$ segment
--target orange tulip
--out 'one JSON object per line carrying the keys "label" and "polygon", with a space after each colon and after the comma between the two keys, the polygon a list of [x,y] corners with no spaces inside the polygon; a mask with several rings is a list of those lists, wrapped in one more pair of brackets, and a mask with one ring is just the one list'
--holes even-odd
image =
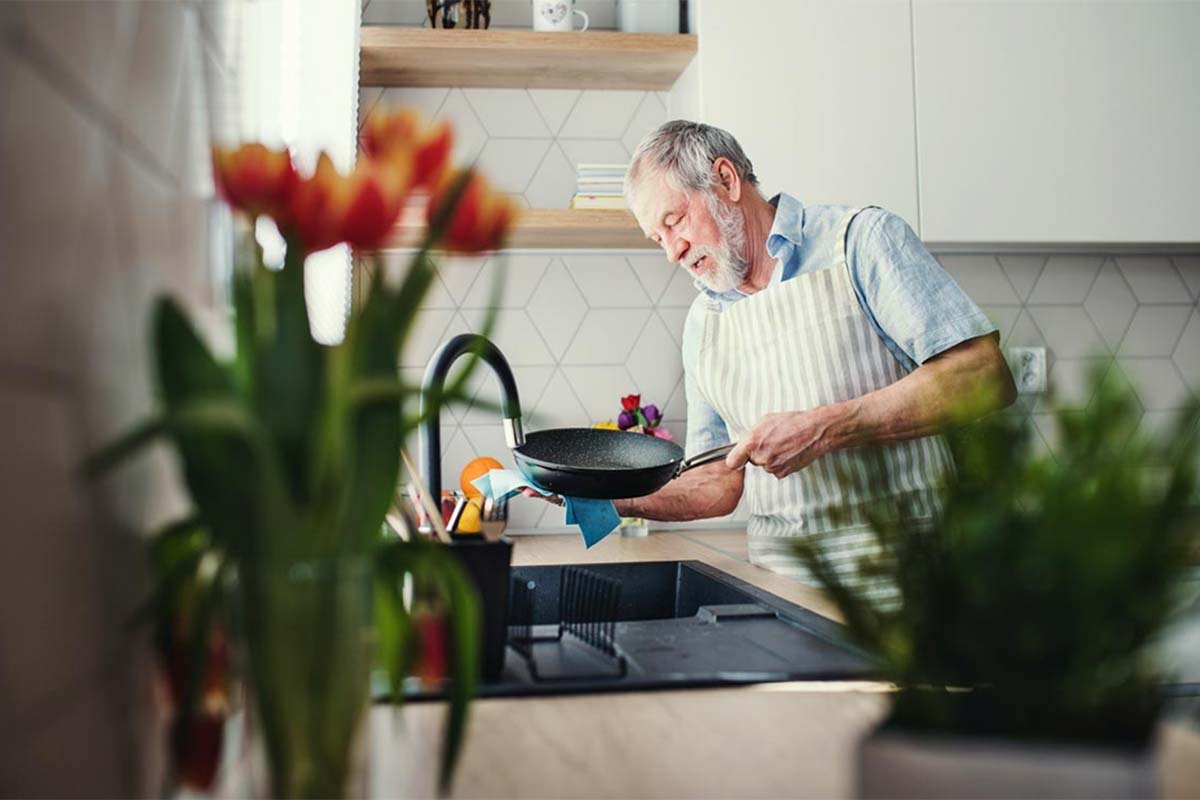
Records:
{"label": "orange tulip", "polygon": [[298,239],[305,252],[317,252],[344,241],[357,248],[370,249],[378,247],[392,230],[412,187],[412,163],[393,151],[385,161],[362,158],[352,173],[346,177],[339,173],[326,153],[321,154],[313,175],[300,181],[293,194],[290,212],[291,230]]}
{"label": "orange tulip", "polygon": [[397,112],[377,111],[370,114],[363,125],[361,137],[364,152],[372,159],[387,160],[397,153],[406,158],[410,158],[414,165],[413,183],[417,186],[429,186],[436,185],[447,165],[453,140],[452,128],[444,121],[426,129],[417,111],[403,110]]}
{"label": "orange tulip", "polygon": [[287,149],[273,150],[259,143],[248,143],[235,148],[213,146],[212,155],[215,183],[220,194],[231,206],[252,215],[267,214],[280,221],[280,217],[286,214],[289,196],[297,181],[297,175]]}
{"label": "orange tulip", "polygon": [[419,112],[407,109],[396,111],[372,111],[362,125],[360,139],[364,151],[370,158],[383,158],[387,152],[398,146],[408,148],[416,141],[421,124]]}
{"label": "orange tulip", "polygon": [[[474,172],[468,180],[441,240],[442,246],[450,252],[473,253],[494,250],[501,247],[517,214],[516,206],[504,195],[494,192],[481,174]],[[434,215],[446,201],[446,194],[459,178],[462,173],[452,173],[445,178],[427,206],[427,217],[431,222]]]}

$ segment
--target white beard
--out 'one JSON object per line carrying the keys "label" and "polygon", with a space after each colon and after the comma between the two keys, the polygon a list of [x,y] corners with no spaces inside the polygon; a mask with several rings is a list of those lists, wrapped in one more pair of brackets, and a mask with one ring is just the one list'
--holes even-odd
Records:
{"label": "white beard", "polygon": [[708,270],[697,279],[710,290],[718,294],[727,292],[741,285],[749,271],[749,263],[745,257],[745,214],[739,207],[723,204],[714,197],[709,203],[709,210],[717,225],[720,237],[717,246],[703,246],[690,253],[692,263],[702,257],[706,258]]}

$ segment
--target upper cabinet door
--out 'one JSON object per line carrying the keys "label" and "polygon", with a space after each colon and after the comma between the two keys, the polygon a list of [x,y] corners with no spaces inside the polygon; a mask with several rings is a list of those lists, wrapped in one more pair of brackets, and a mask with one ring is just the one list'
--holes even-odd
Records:
{"label": "upper cabinet door", "polygon": [[1175,242],[1200,240],[1200,31],[1200,3],[1141,0],[1134,2],[913,0],[919,186],[923,236],[928,240],[950,242]]}
{"label": "upper cabinet door", "polygon": [[807,204],[879,205],[897,213],[917,228],[917,217],[910,10],[907,0],[702,0],[698,8],[699,51],[695,67],[702,120],[732,132],[748,153],[767,195],[784,190]]}

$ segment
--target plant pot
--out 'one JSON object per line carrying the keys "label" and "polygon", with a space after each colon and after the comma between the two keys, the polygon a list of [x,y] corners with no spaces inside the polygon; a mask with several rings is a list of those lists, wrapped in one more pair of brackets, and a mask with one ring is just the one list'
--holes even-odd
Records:
{"label": "plant pot", "polygon": [[310,560],[242,569],[237,578],[239,636],[247,681],[246,730],[251,764],[266,763],[266,776],[253,769],[250,779],[254,796],[293,798],[364,796],[367,788],[366,739],[372,631],[372,567],[367,558],[351,557],[334,560]]}
{"label": "plant pot", "polygon": [[1030,741],[987,737],[949,736],[942,737],[891,728],[879,728],[861,742],[858,753],[858,797],[869,798],[1144,798],[1156,796],[1155,749],[1152,745],[1138,748],[1075,742]]}
{"label": "plant pot", "polygon": [[493,542],[481,539],[454,541],[449,547],[478,591],[481,605],[481,675],[484,682],[494,682],[499,678],[503,670],[507,640],[510,570],[512,550],[512,541],[503,536]]}
{"label": "plant pot", "polygon": [[619,526],[620,534],[625,537],[645,537],[649,535],[649,529],[648,522],[645,518],[631,517],[621,517]]}

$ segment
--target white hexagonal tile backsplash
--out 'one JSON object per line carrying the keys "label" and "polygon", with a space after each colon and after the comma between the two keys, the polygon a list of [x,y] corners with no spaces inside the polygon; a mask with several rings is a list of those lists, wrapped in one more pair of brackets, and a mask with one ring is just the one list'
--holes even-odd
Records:
{"label": "white hexagonal tile backsplash", "polygon": [[[666,425],[682,440],[687,421],[680,347],[684,322],[696,290],[689,276],[656,252],[540,252],[508,253],[500,259],[445,258],[439,266],[439,280],[406,353],[404,364],[415,368],[436,343],[459,331],[478,329],[487,313],[496,265],[502,260],[506,270],[493,337],[514,365],[529,429],[585,425],[617,416],[622,394],[637,392],[664,411]],[[1193,311],[1200,288],[1200,259],[1194,255],[1106,257],[1092,253],[942,254],[937,258],[1001,329],[1003,346],[1046,346],[1051,382],[1068,407],[1086,406],[1085,377],[1095,357],[1113,353],[1137,389],[1148,427],[1163,426],[1163,418],[1200,388],[1200,313]],[[625,163],[641,137],[669,117],[662,92],[497,89],[364,89],[362,113],[376,104],[419,106],[427,115],[453,121],[458,139],[455,156],[460,162],[475,157],[499,187],[532,208],[566,207],[575,189],[575,168],[578,163]],[[452,484],[466,459],[486,454],[505,460],[501,427],[493,412],[482,406],[455,409],[441,420],[454,437],[446,437],[445,482]],[[561,512],[529,502],[512,516],[513,530],[564,530]],[[1028,398],[1022,408],[1034,411],[1039,447],[1053,450],[1055,433],[1046,398]],[[476,397],[495,402],[497,394],[491,377],[480,377],[472,384]]]}

